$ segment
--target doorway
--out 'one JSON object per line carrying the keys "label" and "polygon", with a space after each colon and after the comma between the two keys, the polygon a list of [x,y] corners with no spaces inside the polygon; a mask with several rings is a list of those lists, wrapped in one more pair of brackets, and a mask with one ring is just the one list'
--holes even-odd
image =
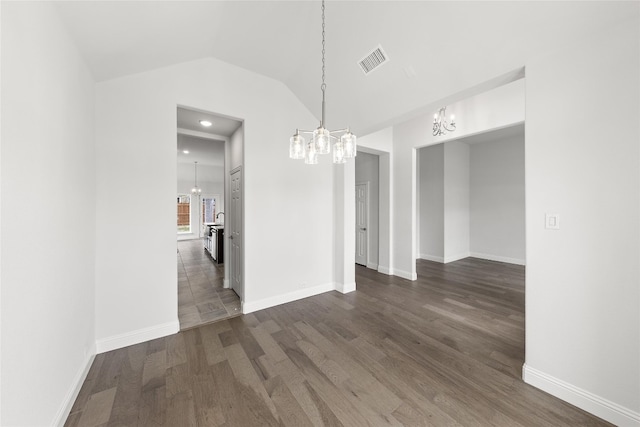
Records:
{"label": "doorway", "polygon": [[355,215],[356,219],[355,230],[355,251],[355,263],[378,271],[380,264],[381,225],[380,221],[381,209],[385,204],[381,203],[380,174],[381,155],[359,150],[355,160],[355,194],[356,204]]}
{"label": "doorway", "polygon": [[190,108],[177,107],[177,165],[178,221],[177,251],[178,269],[177,287],[178,297],[178,314],[181,331],[242,314],[239,294],[228,286],[229,264],[225,258],[225,205],[229,197],[227,172],[230,168],[230,146],[235,135],[241,130],[242,121]]}
{"label": "doorway", "polygon": [[445,264],[470,257],[518,265],[525,265],[525,196],[524,151],[524,125],[516,125],[507,128],[454,140],[417,149],[416,253],[418,258]]}

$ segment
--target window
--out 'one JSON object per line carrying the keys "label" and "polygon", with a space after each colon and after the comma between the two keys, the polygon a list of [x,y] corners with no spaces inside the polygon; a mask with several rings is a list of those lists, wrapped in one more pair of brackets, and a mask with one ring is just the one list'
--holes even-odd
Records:
{"label": "window", "polygon": [[215,197],[211,198],[204,197],[202,200],[202,224],[212,223],[216,223],[215,215],[216,217],[216,201]]}
{"label": "window", "polygon": [[177,233],[191,233],[191,225],[190,216],[191,218],[190,202],[191,200],[190,195],[177,195]]}

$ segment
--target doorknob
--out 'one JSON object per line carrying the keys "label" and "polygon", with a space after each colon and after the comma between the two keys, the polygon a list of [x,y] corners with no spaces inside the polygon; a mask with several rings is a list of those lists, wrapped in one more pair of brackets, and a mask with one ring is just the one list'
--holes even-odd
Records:
{"label": "doorknob", "polygon": [[361,230],[366,231],[366,227],[362,228],[360,228]]}
{"label": "doorknob", "polygon": [[233,240],[233,235],[231,235],[230,234],[229,239]]}

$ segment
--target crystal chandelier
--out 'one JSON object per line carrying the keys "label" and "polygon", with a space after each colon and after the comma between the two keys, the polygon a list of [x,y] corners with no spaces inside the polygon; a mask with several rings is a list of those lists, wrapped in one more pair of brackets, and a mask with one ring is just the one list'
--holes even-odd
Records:
{"label": "crystal chandelier", "polygon": [[446,115],[446,107],[442,107],[438,112],[434,114],[433,127],[433,136],[445,135],[447,131],[451,132],[455,131],[456,127],[455,120],[455,115],[451,114],[449,122],[447,122]]}
{"label": "crystal chandelier", "polygon": [[202,190],[197,184],[197,161],[195,161],[194,164],[194,186],[191,190],[191,193],[195,195],[200,195],[202,191]]}
{"label": "crystal chandelier", "polygon": [[[333,162],[337,164],[346,163],[346,159],[355,157],[357,153],[356,140],[356,136],[350,132],[349,128],[331,131],[325,128],[326,124],[325,119],[325,93],[326,89],[325,76],[325,7],[324,0],[322,0],[322,83],[320,87],[322,92],[322,114],[319,127],[315,130],[311,131],[296,129],[295,133],[290,139],[290,158],[295,159],[304,159],[306,164],[318,164],[318,154],[330,154],[333,145]],[[305,134],[312,135],[308,142],[303,136]]]}

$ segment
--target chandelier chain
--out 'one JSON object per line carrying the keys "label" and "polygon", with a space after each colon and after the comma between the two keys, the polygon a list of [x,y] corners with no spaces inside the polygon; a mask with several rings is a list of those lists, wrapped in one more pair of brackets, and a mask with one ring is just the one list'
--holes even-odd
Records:
{"label": "chandelier chain", "polygon": [[325,77],[325,7],[324,0],[323,0],[321,8],[322,12],[322,82],[321,89],[324,94],[326,88]]}

